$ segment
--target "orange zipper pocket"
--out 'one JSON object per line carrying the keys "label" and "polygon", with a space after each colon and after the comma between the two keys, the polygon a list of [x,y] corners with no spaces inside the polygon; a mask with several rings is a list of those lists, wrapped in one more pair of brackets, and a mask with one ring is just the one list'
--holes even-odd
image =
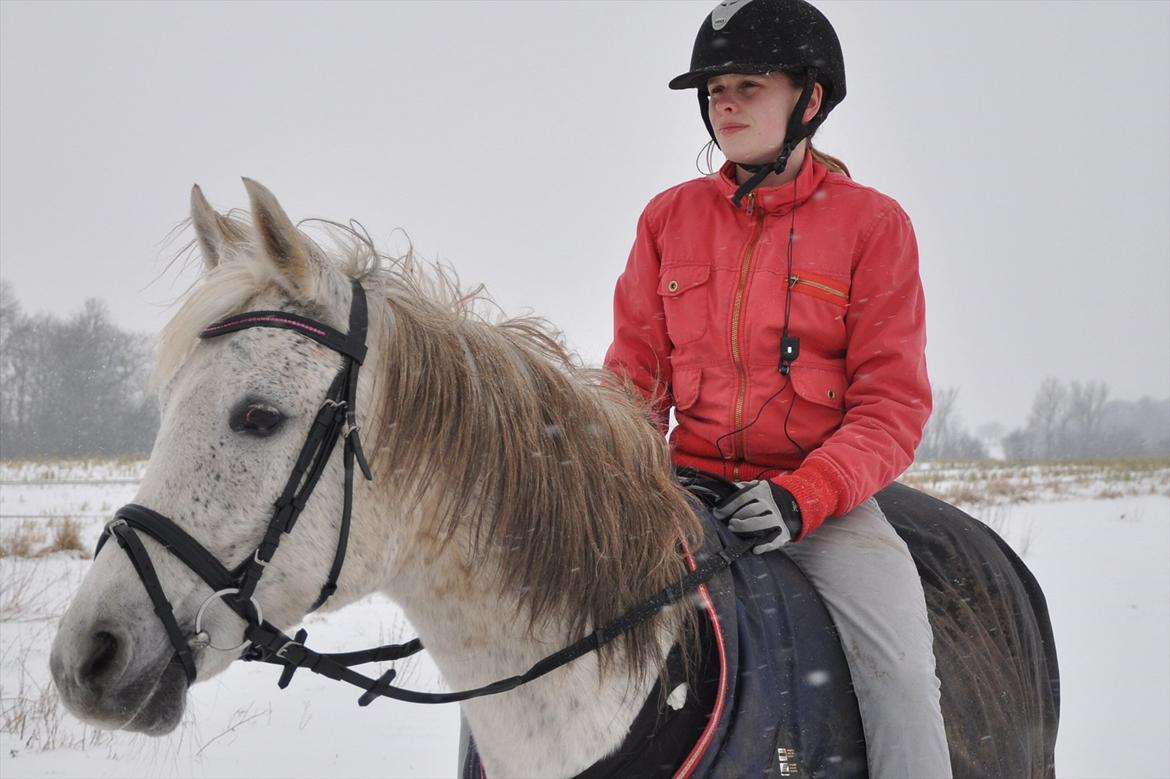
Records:
{"label": "orange zipper pocket", "polygon": [[787,278],[789,287],[795,291],[804,292],[823,300],[843,307],[849,305],[849,296],[848,291],[839,289],[834,285],[841,282],[822,279],[805,273],[795,273]]}

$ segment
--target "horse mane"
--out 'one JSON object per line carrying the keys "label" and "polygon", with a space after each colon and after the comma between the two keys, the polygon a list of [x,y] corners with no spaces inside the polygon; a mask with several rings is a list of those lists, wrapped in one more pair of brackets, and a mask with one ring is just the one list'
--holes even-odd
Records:
{"label": "horse mane", "polygon": [[[378,326],[377,309],[383,308],[382,349],[374,372],[374,406],[362,413],[366,446],[374,473],[391,456],[396,470],[409,470],[405,500],[437,499],[434,533],[445,543],[466,525],[474,559],[482,559],[501,592],[515,594],[532,630],[555,624],[572,640],[612,619],[687,575],[679,541],[694,549],[703,534],[686,496],[673,479],[668,449],[642,396],[607,371],[587,368],[565,347],[562,334],[546,320],[532,316],[506,317],[481,286],[464,292],[452,270],[413,258],[382,255],[364,230],[324,220],[308,220],[323,226],[332,244],[326,255],[346,279],[360,280],[371,303],[371,327]],[[251,298],[278,279],[257,262],[222,262],[193,290],[163,334],[155,385],[172,373],[193,347],[198,332],[211,321],[242,311]],[[679,637],[689,654],[694,633],[695,609],[688,600],[629,631],[622,639],[631,675],[643,675],[655,665],[663,635]],[[229,217],[247,229],[246,215],[234,211]],[[612,655],[612,644],[602,654],[603,669]]]}

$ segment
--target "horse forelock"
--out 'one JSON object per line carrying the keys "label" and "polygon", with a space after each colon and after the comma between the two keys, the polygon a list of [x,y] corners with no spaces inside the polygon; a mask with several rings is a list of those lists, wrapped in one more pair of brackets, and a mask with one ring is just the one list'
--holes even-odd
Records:
{"label": "horse forelock", "polygon": [[[537,316],[506,317],[481,287],[463,290],[453,270],[415,260],[411,251],[398,258],[380,254],[365,231],[325,220],[312,220],[324,229],[329,245],[311,244],[324,260],[320,299],[296,302],[344,330],[349,296],[342,311],[336,292],[351,279],[361,281],[370,304],[371,341],[380,344],[374,355],[369,409],[360,409],[366,446],[375,473],[391,469],[410,494],[396,496],[401,502],[431,496],[436,506],[434,529],[446,540],[465,530],[475,559],[481,559],[498,587],[517,596],[533,627],[559,623],[572,638],[608,621],[686,575],[678,541],[694,544],[701,534],[690,507],[671,476],[668,450],[644,402],[606,372],[583,367],[551,324]],[[155,383],[165,382],[190,354],[206,324],[247,309],[250,300],[281,282],[276,271],[247,257],[253,247],[242,245],[192,289],[163,334]],[[685,604],[667,618],[647,621],[624,637],[631,673],[642,673],[656,660],[663,632],[682,633],[693,620],[693,609]],[[246,228],[246,216],[230,215]]]}

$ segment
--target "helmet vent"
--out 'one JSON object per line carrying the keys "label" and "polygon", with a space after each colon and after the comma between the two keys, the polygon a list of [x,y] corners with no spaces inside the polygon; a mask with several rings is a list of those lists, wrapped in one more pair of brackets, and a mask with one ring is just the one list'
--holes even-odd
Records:
{"label": "helmet vent", "polygon": [[737,12],[750,3],[753,0],[724,0],[712,11],[711,16],[712,25],[713,29],[717,31],[723,29],[732,17]]}

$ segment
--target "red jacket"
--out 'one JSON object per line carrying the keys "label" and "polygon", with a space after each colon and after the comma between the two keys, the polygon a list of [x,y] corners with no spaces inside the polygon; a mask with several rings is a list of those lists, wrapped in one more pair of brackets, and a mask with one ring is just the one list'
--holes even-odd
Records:
{"label": "red jacket", "polygon": [[[844,515],[889,483],[910,464],[932,406],[925,359],[925,314],[915,237],[908,217],[894,200],[827,169],[807,152],[795,183],[755,190],[738,209],[729,201],[736,188],[730,162],[719,173],[684,183],[654,197],[642,214],[628,265],[616,284],[614,340],[606,356],[605,367],[632,380],[654,404],[664,433],[671,405],[678,421],[670,439],[674,461],[741,481],[767,477],[793,494],[802,510],[804,537],[830,516]],[[800,352],[786,378],[778,370],[785,311],[788,233],[795,216],[789,333],[800,338]]]}

